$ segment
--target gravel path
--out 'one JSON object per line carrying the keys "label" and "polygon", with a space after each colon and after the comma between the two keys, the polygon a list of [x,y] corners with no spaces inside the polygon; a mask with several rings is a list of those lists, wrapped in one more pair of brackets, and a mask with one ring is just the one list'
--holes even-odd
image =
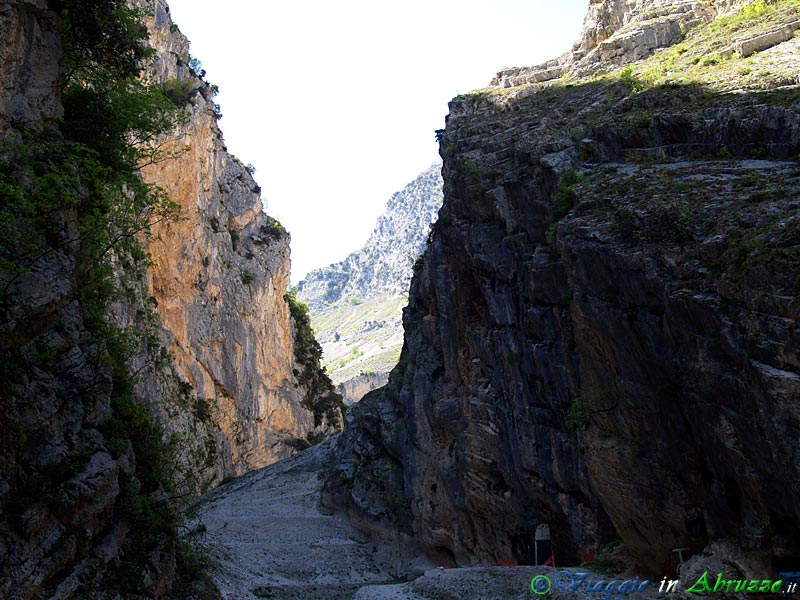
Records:
{"label": "gravel path", "polygon": [[334,440],[329,440],[304,452],[238,479],[211,492],[202,501],[198,511],[200,520],[206,529],[204,542],[218,568],[212,575],[226,600],[242,600],[268,598],[274,600],[350,600],[361,586],[379,583],[391,583],[394,577],[376,555],[378,549],[349,523],[343,515],[326,515],[318,511],[324,460]]}
{"label": "gravel path", "polygon": [[[391,549],[377,547],[353,527],[342,514],[329,515],[319,512],[319,501],[325,462],[335,440],[328,440],[317,446],[218,488],[201,499],[197,517],[205,528],[204,543],[216,567],[212,575],[225,600],[449,600],[540,600],[529,588],[531,577],[543,573],[555,578],[556,570],[548,567],[482,567],[428,571],[412,582],[399,582],[381,557],[391,555]],[[602,600],[601,596],[552,591],[548,600]]]}

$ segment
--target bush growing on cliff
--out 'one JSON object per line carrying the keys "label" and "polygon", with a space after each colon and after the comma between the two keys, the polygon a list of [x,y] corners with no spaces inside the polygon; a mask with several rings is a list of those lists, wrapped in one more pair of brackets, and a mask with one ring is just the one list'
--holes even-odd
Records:
{"label": "bush growing on cliff", "polygon": [[773,12],[787,2],[779,2],[775,1],[769,2],[766,0],[756,0],[748,4],[744,5],[735,13],[723,16],[718,18],[715,24],[719,27],[729,30],[734,30],[738,26],[747,22],[762,18],[769,13]]}
{"label": "bush growing on cliff", "polygon": [[189,69],[191,70],[193,74],[202,80],[206,75],[206,71],[203,67],[202,62],[198,58],[194,57],[190,57],[188,64]]}
{"label": "bush growing on cliff", "polygon": [[617,406],[616,401],[606,393],[602,392],[592,392],[576,397],[572,402],[569,408],[567,416],[567,424],[576,428],[580,428],[588,424],[594,416],[614,410]]}
{"label": "bush growing on cliff", "polygon": [[309,306],[298,299],[296,287],[292,287],[285,296],[294,324],[294,352],[297,363],[302,366],[302,371],[294,371],[299,383],[306,391],[304,404],[313,412],[316,427],[320,425],[324,416],[333,427],[341,426],[340,416],[344,414],[346,408],[340,394],[336,392],[333,384],[320,365],[322,350],[313,333]]}
{"label": "bush growing on cliff", "polygon": [[567,215],[572,208],[576,197],[574,190],[574,186],[579,180],[577,172],[573,169],[567,169],[561,175],[553,198],[554,204],[554,211],[553,218],[556,222]]}
{"label": "bush growing on cliff", "polygon": [[[90,16],[65,1],[62,11],[67,39],[67,63],[71,70],[67,73],[63,90],[64,117],[59,124],[10,132],[0,145],[0,267],[6,273],[25,274],[41,259],[62,247],[79,245],[81,261],[78,271],[85,275],[84,286],[91,286],[92,277],[101,277],[106,256],[111,252],[144,256],[134,238],[157,220],[178,218],[178,208],[163,191],[142,181],[139,172],[141,165],[165,158],[159,139],[185,118],[156,86],[147,86],[138,79],[138,69],[129,61],[146,54],[140,47],[125,51],[120,40],[108,41],[109,47],[83,47],[87,44],[100,44],[94,31],[84,32],[82,27],[102,27],[117,13],[129,20],[134,13],[111,2]],[[76,211],[79,231],[65,237],[53,215],[65,210]],[[137,29],[125,38],[130,46],[140,44],[142,37]],[[10,292],[16,279],[13,275],[4,282],[3,297]]]}
{"label": "bush growing on cliff", "polygon": [[253,273],[249,269],[244,269],[240,274],[240,278],[241,282],[245,285],[249,285],[254,281],[255,277]]}
{"label": "bush growing on cliff", "polygon": [[647,69],[634,74],[632,67],[626,67],[619,74],[620,82],[626,86],[634,93],[642,92],[647,89],[653,87],[658,77],[658,73],[652,69]]}
{"label": "bush growing on cliff", "polygon": [[287,232],[286,230],[279,221],[267,215],[263,215],[266,221],[259,229],[259,236],[252,241],[257,245],[264,245],[268,244],[270,240],[278,240],[287,236]]}
{"label": "bush growing on cliff", "polygon": [[73,82],[67,85],[63,94],[64,118],[61,129],[66,138],[94,151],[99,161],[122,175],[136,178],[143,164],[151,164],[169,157],[165,152],[165,134],[187,119],[185,113],[178,109],[159,86],[145,84],[135,77],[125,80],[109,79],[91,88],[87,88],[81,82]]}
{"label": "bush growing on cliff", "polygon": [[97,77],[123,79],[139,75],[143,59],[153,53],[146,45],[147,31],[142,21],[143,13],[132,7],[124,0],[56,0],[50,3],[53,9],[60,13],[63,25],[64,60],[67,80],[81,80],[95,85]]}
{"label": "bush growing on cliff", "polygon": [[[65,256],[59,267],[74,273],[75,283],[58,302],[79,307],[81,336],[86,343],[84,359],[93,365],[98,377],[89,390],[68,388],[73,400],[102,415],[102,406],[91,405],[94,394],[110,404],[110,414],[98,427],[104,437],[91,441],[91,454],[106,450],[117,456],[130,452],[131,474],[120,474],[121,495],[114,509],[114,518],[132,524],[132,531],[124,540],[122,564],[102,583],[103,589],[142,593],[142,578],[155,551],[176,549],[179,493],[175,481],[177,439],[166,437],[133,390],[136,377],[129,364],[135,345],[143,345],[148,367],[155,366],[158,347],[138,326],[123,330],[113,325],[108,313],[111,301],[132,292],[120,289],[119,280],[139,278],[140,272],[122,273],[125,264],[142,266],[148,258],[136,239],[157,220],[177,218],[178,208],[162,190],[141,180],[141,165],[164,158],[161,141],[185,116],[160,88],[140,81],[141,60],[149,55],[139,13],[121,0],[58,0],[49,4],[61,13],[66,66],[59,92],[64,108],[63,120],[6,131],[0,149],[0,321],[14,324],[15,334],[0,341],[3,356],[18,356],[14,372],[2,372],[6,395],[20,395],[11,402],[31,401],[22,387],[12,385],[32,375],[59,381],[58,360],[46,361],[30,349],[48,344],[40,333],[51,325],[18,299],[27,275],[43,268],[44,259]],[[41,492],[44,485],[56,489],[75,473],[61,468],[58,479],[34,478],[33,469],[24,470],[30,445],[40,442],[31,431],[24,444],[7,447],[4,430],[0,435],[3,455],[15,459],[19,469],[10,483],[15,488]],[[38,354],[58,356],[76,348],[51,348]],[[3,405],[3,422],[13,422],[16,416]]]}
{"label": "bush growing on cliff", "polygon": [[189,104],[193,96],[197,93],[198,89],[196,82],[186,79],[182,80],[176,79],[171,79],[163,84],[162,89],[165,96],[178,108],[183,108]]}

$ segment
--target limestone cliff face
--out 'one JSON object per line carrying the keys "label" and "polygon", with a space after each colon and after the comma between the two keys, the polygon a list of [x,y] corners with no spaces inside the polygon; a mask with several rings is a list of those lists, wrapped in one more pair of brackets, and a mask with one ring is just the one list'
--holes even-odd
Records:
{"label": "limestone cliff face", "polygon": [[[405,349],[387,387],[370,394],[352,411],[338,446],[339,462],[328,483],[328,501],[346,508],[361,524],[376,531],[390,523],[415,537],[428,552],[464,564],[510,560],[526,562],[536,525],[550,523],[557,560],[568,565],[615,537],[620,537],[640,565],[658,571],[674,547],[700,548],[723,537],[779,567],[800,558],[800,486],[797,399],[800,395],[799,327],[800,191],[796,158],[800,149],[800,108],[795,91],[799,40],[783,34],[796,20],[796,3],[764,5],[749,19],[741,15],[701,25],[712,3],[670,2],[664,8],[698,4],[698,26],[677,46],[654,54],[625,73],[595,80],[572,77],[568,86],[499,78],[494,87],[454,99],[441,142],[446,201],[414,280],[404,317]],[[642,15],[614,16],[618,2],[591,3],[589,22],[636,22]],[[727,52],[732,44],[756,40],[763,51],[745,59]],[[595,27],[580,42],[599,47]]]}
{"label": "limestone cliff face", "polygon": [[[51,242],[54,250],[35,263],[30,270],[16,276],[4,267],[0,274],[3,301],[0,346],[2,369],[0,458],[0,595],[8,599],[68,596],[79,586],[87,554],[94,548],[106,548],[109,553],[97,561],[97,570],[103,570],[126,534],[124,525],[115,527],[111,516],[120,495],[120,480],[133,471],[129,452],[115,457],[98,443],[103,439],[97,428],[110,417],[111,367],[95,362],[97,339],[86,331],[86,313],[77,301],[76,245],[67,243],[78,229],[74,210],[54,215]],[[60,100],[53,92],[59,83],[62,49],[58,18],[40,1],[7,2],[0,10],[0,28],[4,33],[0,61],[3,82],[0,92],[0,140],[3,144],[3,175],[8,174],[6,143],[62,114]],[[60,347],[61,351],[43,361],[40,350]],[[6,238],[2,256],[5,261],[14,245]],[[25,230],[23,235],[37,237],[45,232]],[[22,369],[23,364],[36,364],[36,369]],[[154,566],[164,564],[154,555]],[[64,482],[56,489],[53,482]]]}
{"label": "limestone cliff face", "polygon": [[48,5],[43,1],[30,0],[5,3],[0,14],[3,21],[4,43],[0,51],[0,63],[4,77],[0,99],[0,116],[4,123],[24,123],[59,115],[63,109],[53,91],[59,80],[62,50],[58,41],[54,16],[46,10]]}
{"label": "limestone cliff face", "polygon": [[364,246],[341,262],[311,272],[298,286],[298,294],[311,308],[315,330],[323,349],[327,369],[348,402],[358,401],[367,392],[385,383],[389,372],[396,364],[402,344],[401,314],[412,273],[412,267],[424,248],[432,224],[436,219],[442,200],[441,163],[435,163],[391,197]]}
{"label": "limestone cliff face", "polygon": [[180,207],[182,219],[154,226],[149,247],[153,263],[148,273],[150,289],[181,379],[192,386],[192,394],[210,403],[212,420],[219,430],[215,437],[218,455],[217,478],[239,474],[271,463],[291,452],[285,440],[305,436],[315,429],[313,413],[303,404],[308,390],[300,387],[296,375],[302,368],[295,359],[293,325],[285,296],[289,281],[289,237],[279,224],[264,213],[259,188],[243,164],[227,152],[216,119],[211,88],[189,69],[188,42],[171,21],[166,3],[155,2],[149,22],[150,43],[158,51],[153,73],[157,83],[180,82],[194,89],[186,104],[190,119],[164,147],[165,154],[175,155],[143,169],[145,178],[163,188]]}
{"label": "limestone cliff face", "polygon": [[442,200],[441,164],[435,163],[389,199],[384,212],[379,218],[364,247],[339,263],[313,271],[298,285],[298,292],[314,312],[319,312],[336,304],[347,301],[350,297],[365,298],[386,294],[396,296],[406,294],[411,275],[411,265],[424,248],[431,223],[435,222]]}
{"label": "limestone cliff face", "polygon": [[[3,233],[0,316],[0,409],[3,425],[0,429],[0,595],[8,599],[93,597],[99,587],[118,588],[119,580],[108,581],[118,570],[124,553],[132,566],[143,546],[150,553],[136,573],[142,594],[152,597],[163,595],[173,582],[175,557],[166,544],[143,542],[132,521],[122,515],[134,487],[142,492],[141,500],[154,489],[138,478],[144,457],[135,455],[130,439],[111,439],[109,423],[116,416],[113,402],[115,371],[105,351],[106,342],[90,324],[96,320],[81,293],[86,276],[79,211],[89,192],[77,188],[73,204],[55,196],[48,207],[48,219],[35,224],[9,209],[17,197],[31,191],[33,177],[58,170],[65,146],[52,121],[63,115],[60,93],[63,63],[62,22],[44,1],[6,2],[0,9],[0,28],[4,34],[0,52],[0,72],[4,73],[0,96],[0,168],[3,180]],[[35,163],[38,168],[22,175],[16,169]],[[68,174],[80,171],[74,163],[65,163]],[[52,186],[60,184],[57,175],[47,182]],[[146,351],[141,350],[140,361],[149,362]]]}
{"label": "limestone cliff face", "polygon": [[348,379],[337,385],[337,390],[342,396],[345,401],[349,403],[357,402],[369,392],[385,385],[388,381],[388,371],[384,373],[376,373],[362,374],[352,378]]}
{"label": "limestone cliff face", "polygon": [[590,0],[581,35],[571,50],[561,56],[542,65],[504,70],[498,73],[491,85],[507,87],[546,82],[566,75],[577,76],[593,76],[627,63],[648,57],[656,50],[668,47],[681,41],[689,31],[700,25],[709,23],[719,16],[732,12],[745,5],[750,4],[752,0]]}
{"label": "limestone cliff face", "polygon": [[[123,78],[121,110],[141,110],[134,66],[120,75],[115,55],[97,54],[97,15],[119,25],[113,3],[18,1],[0,5],[0,239],[0,597],[12,599],[165,598],[183,577],[177,540],[177,511],[191,494],[226,477],[261,466],[289,453],[305,435],[331,432],[338,408],[330,381],[320,375],[308,324],[293,317],[285,296],[289,270],[288,234],[262,211],[257,187],[245,168],[225,150],[215,119],[211,87],[187,71],[188,44],[169,20],[166,4],[142,2],[156,55],[145,75],[188,111],[185,125],[163,136],[160,154],[142,168],[147,181],[161,186],[181,208],[182,220],[156,222],[148,234],[143,224],[156,216],[148,206],[128,136],[102,119],[107,113],[127,123],[141,115],[115,112],[105,85]],[[89,51],[91,72],[104,76],[95,96],[88,96],[102,108],[98,113],[73,101],[86,87],[65,82],[65,62]],[[75,122],[87,114],[98,140],[107,133],[112,149],[76,136]],[[67,22],[87,36],[69,49]],[[140,241],[123,245],[119,240],[137,237]]]}

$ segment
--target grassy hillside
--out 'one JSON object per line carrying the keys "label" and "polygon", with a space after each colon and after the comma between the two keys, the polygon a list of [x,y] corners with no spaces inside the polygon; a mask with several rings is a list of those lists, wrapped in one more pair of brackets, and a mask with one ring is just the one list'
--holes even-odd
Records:
{"label": "grassy hillside", "polygon": [[361,374],[388,373],[397,362],[403,342],[403,332],[401,324],[402,309],[407,303],[407,296],[395,297],[382,295],[364,300],[352,296],[346,303],[326,309],[313,318],[316,338],[325,349],[324,364],[336,384],[346,381]]}

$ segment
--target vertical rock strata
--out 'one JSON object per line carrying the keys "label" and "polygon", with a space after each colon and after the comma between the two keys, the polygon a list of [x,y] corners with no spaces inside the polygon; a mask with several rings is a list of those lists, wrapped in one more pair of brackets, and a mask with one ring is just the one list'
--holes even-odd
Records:
{"label": "vertical rock strata", "polygon": [[218,476],[238,475],[273,462],[290,451],[283,443],[288,437],[304,437],[315,428],[313,414],[302,404],[307,391],[299,386],[294,372],[303,370],[295,361],[292,322],[284,296],[290,280],[289,237],[278,223],[263,213],[260,190],[243,164],[227,152],[216,120],[211,87],[189,69],[189,43],[171,21],[166,3],[155,2],[149,24],[151,45],[156,49],[155,80],[160,83],[177,82],[192,90],[186,104],[190,119],[173,140],[169,139],[162,150],[175,156],[144,168],[144,178],[162,187],[181,208],[182,220],[155,225],[149,247],[153,263],[147,274],[157,313],[169,335],[169,346],[181,379],[191,385],[194,395],[209,402],[213,421],[219,429],[216,440],[221,459]]}
{"label": "vertical rock strata", "polygon": [[[776,5],[755,20],[716,21],[716,29],[704,27],[712,3],[638,2],[631,13],[619,14],[617,2],[593,2],[587,23],[602,13],[622,23],[642,22],[641,11],[687,9],[697,28],[672,55],[669,73],[657,51],[630,71],[591,81],[578,77],[545,86],[534,77],[513,81],[501,74],[493,87],[454,99],[441,139],[445,200],[431,240],[411,283],[403,354],[386,387],[371,394],[352,410],[338,445],[338,462],[327,484],[327,501],[345,507],[359,522],[376,531],[392,525],[414,535],[428,552],[464,564],[531,559],[528,550],[538,524],[550,523],[558,562],[571,564],[618,536],[642,566],[657,572],[677,546],[699,550],[715,539],[730,538],[742,548],[785,566],[800,557],[800,408],[800,325],[800,169],[800,104],[784,73],[797,74],[797,39],[754,57],[747,67],[773,66],[767,77],[748,79],[746,65],[703,60],[733,43],[796,19],[796,7]],[[638,72],[672,79],[662,86],[637,79]],[[702,65],[681,82],[682,71]]]}

